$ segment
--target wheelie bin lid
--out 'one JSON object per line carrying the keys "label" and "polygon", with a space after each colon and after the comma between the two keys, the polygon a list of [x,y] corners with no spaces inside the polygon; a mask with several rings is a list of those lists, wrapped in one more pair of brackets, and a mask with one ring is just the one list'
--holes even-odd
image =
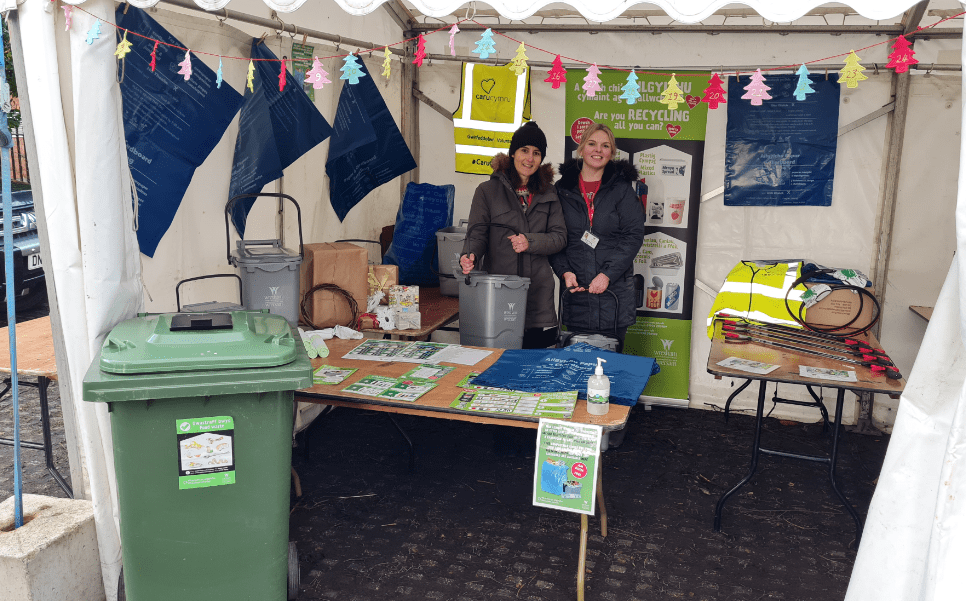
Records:
{"label": "wheelie bin lid", "polygon": [[302,345],[297,343],[289,325],[283,316],[260,311],[233,311],[229,312],[207,313],[144,314],[119,324],[108,334],[101,348],[99,367],[101,371],[114,374],[137,374],[231,369],[276,367],[290,363],[295,360]]}

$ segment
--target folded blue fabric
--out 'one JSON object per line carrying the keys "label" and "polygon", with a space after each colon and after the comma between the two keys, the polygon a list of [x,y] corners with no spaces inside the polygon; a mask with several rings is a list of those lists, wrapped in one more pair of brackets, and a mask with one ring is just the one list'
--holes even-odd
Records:
{"label": "folded blue fabric", "polygon": [[473,385],[513,389],[530,392],[556,392],[577,390],[579,398],[586,398],[587,380],[594,372],[598,356],[606,361],[603,368],[611,383],[610,402],[633,407],[646,386],[649,378],[660,371],[660,367],[653,358],[622,354],[602,349],[586,343],[578,343],[561,349],[506,350],[493,365],[473,380]]}

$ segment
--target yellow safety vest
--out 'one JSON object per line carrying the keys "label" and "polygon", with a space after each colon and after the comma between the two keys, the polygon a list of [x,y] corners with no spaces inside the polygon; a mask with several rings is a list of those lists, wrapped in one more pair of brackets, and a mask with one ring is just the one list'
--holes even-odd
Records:
{"label": "yellow safety vest", "polygon": [[[725,315],[745,318],[765,323],[776,324],[800,328],[801,326],[789,313],[789,308],[797,318],[800,307],[804,318],[802,294],[808,289],[801,283],[792,290],[792,285],[801,275],[802,263],[779,263],[761,266],[750,261],[738,263],[730,272],[716,297],[707,321],[709,339],[714,335],[714,319],[716,315]],[[788,299],[788,309],[785,304],[786,294]]]}
{"label": "yellow safety vest", "polygon": [[531,118],[530,102],[529,67],[519,76],[505,66],[497,66],[463,63],[460,106],[453,115],[456,159],[456,172],[488,175],[492,173],[489,161],[498,153],[508,151],[512,135],[523,123]]}

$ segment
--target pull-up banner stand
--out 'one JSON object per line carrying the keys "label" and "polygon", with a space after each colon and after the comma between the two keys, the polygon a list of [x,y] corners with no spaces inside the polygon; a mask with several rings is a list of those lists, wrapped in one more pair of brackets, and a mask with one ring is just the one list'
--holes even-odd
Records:
{"label": "pull-up banner stand", "polygon": [[674,96],[668,88],[671,73],[640,74],[637,83],[641,98],[631,105],[619,97],[625,93],[628,73],[620,71],[604,71],[599,75],[601,90],[592,98],[581,88],[586,70],[570,70],[567,75],[565,151],[572,156],[585,129],[593,123],[605,124],[614,131],[618,152],[614,159],[629,159],[636,166],[643,181],[639,182],[638,191],[645,206],[647,225],[644,243],[635,260],[635,272],[645,278],[645,304],[637,310],[637,322],[628,329],[623,352],[655,358],[661,371],[651,378],[641,397],[655,404],[688,406],[691,325],[701,184],[708,104],[700,102],[701,92],[710,78],[710,73],[676,73],[678,105],[662,103]]}

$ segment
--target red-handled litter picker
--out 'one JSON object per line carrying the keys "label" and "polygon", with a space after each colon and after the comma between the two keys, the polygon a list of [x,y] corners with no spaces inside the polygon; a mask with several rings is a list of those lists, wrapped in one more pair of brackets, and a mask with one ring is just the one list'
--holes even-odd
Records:
{"label": "red-handled litter picker", "polygon": [[876,363],[847,358],[831,354],[791,345],[776,342],[755,336],[738,334],[730,332],[723,332],[724,335],[728,342],[734,342],[738,343],[755,342],[764,345],[787,349],[799,352],[831,359],[853,364],[869,367],[874,375],[884,374],[891,379],[901,379],[901,373],[893,367],[884,366]]}
{"label": "red-handled litter picker", "polygon": [[773,332],[763,332],[748,327],[744,324],[722,323],[723,331],[746,335],[754,335],[763,336],[781,342],[798,345],[802,345],[813,348],[823,349],[837,353],[859,357],[868,362],[886,366],[895,366],[885,354],[875,355],[864,352],[864,349],[858,349],[854,347],[845,348],[822,344],[816,342],[800,340]]}
{"label": "red-handled litter picker", "polygon": [[742,318],[718,316],[717,318],[725,324],[739,325],[753,328],[762,332],[780,333],[784,336],[792,336],[799,339],[816,340],[824,343],[847,347],[851,350],[857,349],[866,354],[875,355],[887,355],[880,349],[874,349],[865,342],[860,340],[840,337],[829,334],[817,333],[775,324],[754,323]]}

